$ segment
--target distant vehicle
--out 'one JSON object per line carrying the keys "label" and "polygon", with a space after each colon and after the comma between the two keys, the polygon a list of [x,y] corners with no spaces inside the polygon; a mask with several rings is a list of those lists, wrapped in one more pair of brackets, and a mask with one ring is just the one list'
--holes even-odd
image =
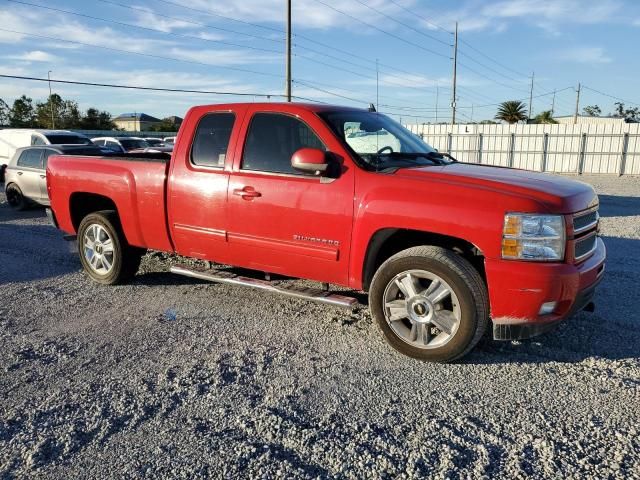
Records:
{"label": "distant vehicle", "polygon": [[23,209],[31,202],[43,205],[49,205],[46,180],[46,170],[48,159],[51,155],[73,155],[102,156],[112,154],[110,150],[91,145],[53,145],[49,146],[39,146],[18,148],[6,168],[5,177],[7,203],[12,207],[18,209]]}
{"label": "distant vehicle", "polygon": [[0,165],[7,165],[17,149],[29,146],[70,144],[77,145],[90,145],[91,141],[87,136],[66,130],[26,129],[4,129],[0,131]]}
{"label": "distant vehicle", "polygon": [[145,138],[145,140],[149,146],[150,147],[164,147],[166,146],[163,139],[157,138]]}
{"label": "distant vehicle", "polygon": [[165,144],[165,145],[169,146],[170,145],[174,145],[176,140],[176,137],[174,136],[172,137],[165,137],[163,140]]}
{"label": "distant vehicle", "polygon": [[145,139],[138,137],[100,137],[91,139],[92,143],[98,146],[105,147],[110,150],[120,153],[141,152],[150,146]]}

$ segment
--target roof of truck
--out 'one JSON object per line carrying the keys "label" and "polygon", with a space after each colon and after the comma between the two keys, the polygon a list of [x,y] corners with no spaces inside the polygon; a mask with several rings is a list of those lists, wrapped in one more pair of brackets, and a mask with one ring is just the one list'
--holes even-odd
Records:
{"label": "roof of truck", "polygon": [[326,104],[322,104],[303,102],[235,102],[237,103],[215,104],[201,105],[194,108],[214,108],[218,109],[231,108],[241,106],[248,106],[254,109],[269,108],[277,107],[298,108],[310,111],[319,112],[325,111],[348,110],[352,110],[367,111],[367,108],[362,108],[338,105]]}

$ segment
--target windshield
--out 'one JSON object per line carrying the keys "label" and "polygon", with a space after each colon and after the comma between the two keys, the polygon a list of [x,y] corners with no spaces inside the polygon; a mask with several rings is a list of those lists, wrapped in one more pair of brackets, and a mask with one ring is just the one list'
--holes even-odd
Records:
{"label": "windshield", "polygon": [[330,127],[366,165],[376,170],[415,166],[423,166],[447,164],[452,162],[416,135],[385,115],[380,113],[356,110],[350,111],[346,110],[337,112],[320,112],[320,116]]}
{"label": "windshield", "polygon": [[121,138],[120,143],[124,149],[128,150],[139,149],[143,149],[149,147],[148,143],[144,140],[128,139],[122,139]]}
{"label": "windshield", "polygon": [[70,145],[89,145],[92,143],[89,138],[79,135],[52,134],[47,134],[46,137],[50,144],[55,145],[61,145],[65,144]]}

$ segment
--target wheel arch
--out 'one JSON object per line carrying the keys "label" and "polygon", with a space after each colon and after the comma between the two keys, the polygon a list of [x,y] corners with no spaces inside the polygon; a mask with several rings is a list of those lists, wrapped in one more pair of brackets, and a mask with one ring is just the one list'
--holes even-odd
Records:
{"label": "wheel arch", "polygon": [[383,228],[378,230],[372,235],[367,246],[362,273],[362,289],[368,291],[375,272],[387,259],[399,252],[412,247],[424,245],[438,246],[453,251],[470,261],[482,278],[486,282],[484,267],[484,253],[472,243],[464,239],[448,235],[433,232],[410,229],[394,228]]}
{"label": "wheel arch", "polygon": [[81,222],[88,215],[95,212],[105,210],[114,210],[119,219],[119,215],[117,207],[114,201],[110,198],[106,196],[94,193],[84,192],[75,192],[70,196],[69,203],[69,209],[71,221],[76,232],[77,232]]}

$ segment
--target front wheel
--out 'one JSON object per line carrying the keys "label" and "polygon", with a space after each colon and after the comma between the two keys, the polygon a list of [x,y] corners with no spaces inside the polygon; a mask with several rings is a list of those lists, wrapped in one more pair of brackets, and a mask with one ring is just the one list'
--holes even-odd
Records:
{"label": "front wheel", "polygon": [[469,352],[481,338],[487,326],[489,314],[486,287],[481,277],[469,262],[453,252],[439,247],[421,246],[402,251],[385,261],[375,274],[370,288],[370,306],[372,314],[390,345],[401,353],[424,361],[447,362],[454,361]]}
{"label": "front wheel", "polygon": [[122,231],[117,214],[113,211],[100,211],[86,216],[80,224],[78,231],[78,252],[85,272],[96,282],[111,285],[121,283],[133,277],[139,268],[143,250],[129,245]]}

